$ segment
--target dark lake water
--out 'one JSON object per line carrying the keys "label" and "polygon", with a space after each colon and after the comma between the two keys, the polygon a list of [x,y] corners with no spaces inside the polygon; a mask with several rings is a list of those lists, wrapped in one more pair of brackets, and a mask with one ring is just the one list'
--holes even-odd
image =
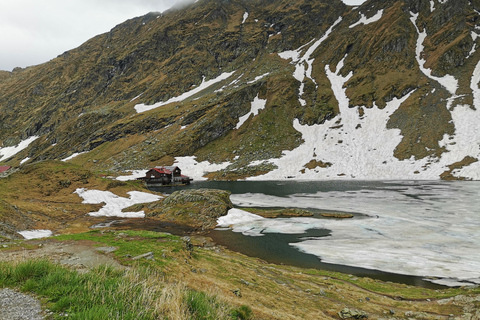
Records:
{"label": "dark lake water", "polygon": [[[471,235],[480,230],[478,223],[472,226],[473,217],[477,214],[476,203],[472,203],[479,195],[480,183],[466,184],[431,181],[252,181],[226,182],[194,181],[191,185],[182,187],[162,187],[154,190],[167,194],[177,190],[205,188],[229,190],[235,207],[259,207],[280,208],[291,207],[308,209],[315,213],[333,211],[351,213],[355,218],[345,221],[314,216],[316,222],[295,234],[289,234],[270,226],[269,219],[251,224],[251,228],[258,236],[247,235],[237,230],[214,230],[209,235],[217,243],[235,251],[273,263],[335,271],[360,276],[432,288],[437,288],[446,281],[451,285],[458,280],[476,283],[476,275],[480,278],[474,266],[480,263],[477,259],[475,239]],[[298,221],[294,219],[276,219],[275,224],[289,224],[298,227]],[[474,260],[463,263],[462,258],[468,259],[474,254]],[[425,277],[441,279],[435,283]],[[458,211],[465,212],[459,220]],[[451,238],[455,239],[457,247],[452,243]],[[459,258],[458,247],[463,253]],[[463,274],[466,280],[460,279]],[[455,228],[449,229],[453,224]]]}

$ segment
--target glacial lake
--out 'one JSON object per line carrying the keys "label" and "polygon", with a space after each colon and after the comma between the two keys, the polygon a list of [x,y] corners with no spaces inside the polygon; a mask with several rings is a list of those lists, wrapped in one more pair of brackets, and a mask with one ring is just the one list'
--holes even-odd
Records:
{"label": "glacial lake", "polygon": [[[439,285],[455,286],[480,284],[480,182],[458,181],[451,182],[437,181],[245,181],[231,182],[209,181],[194,181],[190,186],[156,189],[166,194],[185,188],[211,188],[232,191],[231,199],[236,209],[249,207],[272,208],[297,208],[308,209],[316,214],[312,217],[252,218],[246,215],[244,219],[237,220],[226,228],[220,228],[208,234],[218,243],[230,249],[274,263],[337,271],[349,274],[434,288]],[[353,219],[336,219],[320,217],[319,212],[343,212],[355,215]]]}

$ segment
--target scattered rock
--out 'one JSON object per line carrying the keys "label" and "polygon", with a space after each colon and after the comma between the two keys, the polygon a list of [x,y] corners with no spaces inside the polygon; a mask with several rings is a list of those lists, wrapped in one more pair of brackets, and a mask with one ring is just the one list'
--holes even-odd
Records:
{"label": "scattered rock", "polygon": [[232,291],[234,295],[238,297],[242,297],[241,290],[239,289],[235,289]]}
{"label": "scattered rock", "polygon": [[191,238],[187,236],[186,236],[182,238],[184,245],[184,246],[186,250],[191,252],[192,250],[193,252],[193,245],[191,241]]}
{"label": "scattered rock", "polygon": [[42,312],[40,302],[36,299],[28,295],[23,294],[7,288],[0,290],[0,319],[7,320],[40,320],[45,318],[41,314]]}
{"label": "scattered rock", "polygon": [[240,280],[241,283],[247,285],[245,286],[249,286],[253,285],[253,284],[243,279]]}
{"label": "scattered rock", "polygon": [[118,249],[115,247],[98,247],[100,248],[96,248],[96,250],[102,252],[106,253],[110,253],[115,251]]}
{"label": "scattered rock", "polygon": [[143,254],[135,257],[131,259],[134,260],[138,260],[144,258],[148,260],[154,260],[154,254],[153,252],[150,252]]}
{"label": "scattered rock", "polygon": [[369,317],[368,316],[364,311],[354,310],[347,308],[345,308],[338,313],[338,314],[341,319],[366,319]]}

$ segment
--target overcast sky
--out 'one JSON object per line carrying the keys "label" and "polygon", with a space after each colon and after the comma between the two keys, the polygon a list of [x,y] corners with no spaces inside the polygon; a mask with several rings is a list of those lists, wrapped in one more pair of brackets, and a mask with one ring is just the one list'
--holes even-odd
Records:
{"label": "overcast sky", "polygon": [[[162,12],[176,4],[194,0],[0,0],[0,70],[11,70],[16,67],[25,67],[46,62],[67,51],[77,47],[89,39],[97,35],[108,31],[128,19],[154,11]],[[356,5],[364,2],[366,0],[341,0],[348,4]]]}

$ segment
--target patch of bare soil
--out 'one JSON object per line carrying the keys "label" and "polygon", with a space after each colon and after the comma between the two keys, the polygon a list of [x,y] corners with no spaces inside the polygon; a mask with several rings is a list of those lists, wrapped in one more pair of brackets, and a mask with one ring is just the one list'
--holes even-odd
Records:
{"label": "patch of bare soil", "polygon": [[47,259],[60,264],[69,265],[78,270],[85,270],[102,265],[106,265],[118,268],[125,268],[112,257],[107,254],[116,250],[116,247],[94,247],[89,241],[57,241],[48,239],[29,243],[34,247],[30,249],[23,248],[19,249],[5,250],[0,252],[0,259],[4,261],[18,261],[34,259]]}

